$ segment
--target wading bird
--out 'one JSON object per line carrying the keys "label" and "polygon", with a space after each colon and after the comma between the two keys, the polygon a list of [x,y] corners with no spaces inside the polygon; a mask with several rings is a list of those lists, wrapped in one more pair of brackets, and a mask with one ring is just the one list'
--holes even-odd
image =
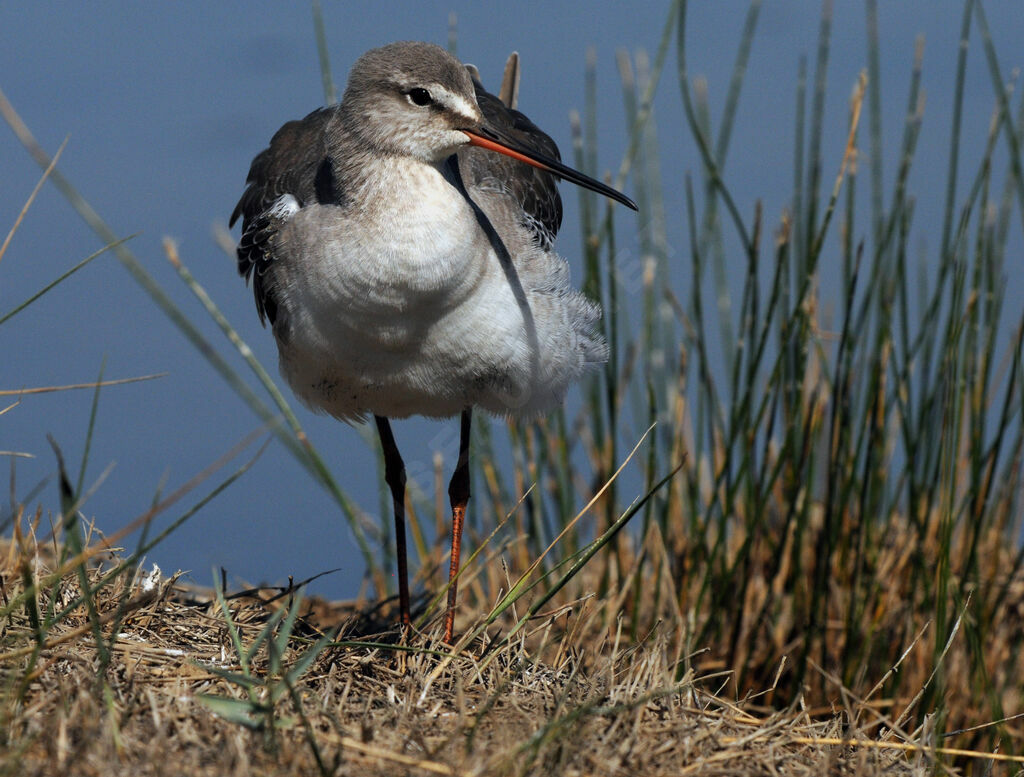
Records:
{"label": "wading bird", "polygon": [[562,164],[556,144],[514,107],[519,63],[513,54],[500,99],[484,90],[473,70],[436,45],[404,41],[368,51],[353,66],[342,102],[285,124],[252,163],[245,190],[231,217],[231,224],[242,217],[242,234],[237,250],[239,273],[252,282],[259,319],[270,322],[278,347],[281,372],[297,396],[311,408],[350,422],[373,415],[384,452],[385,478],[393,497],[401,621],[410,624],[404,509],[406,472],[388,420],[417,414],[437,418],[461,415],[459,457],[448,488],[452,511],[452,543],[444,642],[452,642],[462,528],[470,489],[468,461],[472,409],[478,407],[500,416],[533,417],[560,404],[569,385],[589,366],[607,360],[607,345],[595,329],[599,308],[570,286],[567,263],[552,250],[563,212],[555,178],[563,178],[637,209],[625,195]]}

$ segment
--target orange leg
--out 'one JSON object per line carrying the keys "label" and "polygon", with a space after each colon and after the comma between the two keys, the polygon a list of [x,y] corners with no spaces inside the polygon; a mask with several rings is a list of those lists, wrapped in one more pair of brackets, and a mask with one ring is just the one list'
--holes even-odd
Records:
{"label": "orange leg", "polygon": [[454,619],[457,596],[457,576],[460,564],[461,542],[466,508],[470,495],[469,458],[469,450],[471,419],[471,409],[467,408],[461,415],[460,442],[460,450],[457,464],[449,485],[449,494],[452,510],[452,540],[447,609],[445,622],[444,643],[453,644]]}
{"label": "orange leg", "polygon": [[375,416],[378,432],[382,445],[385,464],[385,479],[392,493],[393,501],[400,611],[401,622],[406,629],[411,625],[410,610],[404,506],[406,475],[404,464],[397,447],[387,417]]}

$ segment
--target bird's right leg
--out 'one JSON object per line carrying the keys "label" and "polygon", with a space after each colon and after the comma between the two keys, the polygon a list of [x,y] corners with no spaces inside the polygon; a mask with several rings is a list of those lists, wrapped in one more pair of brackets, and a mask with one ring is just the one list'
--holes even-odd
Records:
{"label": "bird's right leg", "polygon": [[458,574],[460,565],[461,543],[466,509],[470,494],[469,452],[472,411],[469,407],[462,412],[460,431],[460,446],[458,462],[449,485],[449,493],[452,510],[452,539],[448,595],[448,604],[446,613],[443,642],[453,645],[454,622],[457,597]]}
{"label": "bird's right leg", "polygon": [[391,491],[393,502],[400,611],[401,622],[405,628],[411,625],[405,523],[405,495],[406,475],[404,463],[399,452],[387,418],[382,416],[374,416],[383,451],[385,467],[385,480]]}

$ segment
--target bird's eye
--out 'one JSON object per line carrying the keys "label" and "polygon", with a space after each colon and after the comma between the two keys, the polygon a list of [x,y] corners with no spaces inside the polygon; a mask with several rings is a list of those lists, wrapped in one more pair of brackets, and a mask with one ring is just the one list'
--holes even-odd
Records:
{"label": "bird's eye", "polygon": [[417,87],[409,90],[407,94],[409,98],[415,105],[422,106],[427,106],[432,104],[433,100],[429,92],[425,88]]}

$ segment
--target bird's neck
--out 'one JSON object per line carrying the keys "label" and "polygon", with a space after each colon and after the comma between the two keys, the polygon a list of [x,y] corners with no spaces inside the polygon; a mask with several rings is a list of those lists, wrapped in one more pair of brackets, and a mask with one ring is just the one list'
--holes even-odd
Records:
{"label": "bird's neck", "polygon": [[335,178],[347,200],[360,203],[361,209],[369,207],[379,217],[388,210],[387,217],[401,221],[413,218],[419,221],[447,220],[464,214],[469,207],[451,166],[444,161],[433,162],[399,154],[383,152],[377,149],[367,150],[360,149],[335,158]]}

